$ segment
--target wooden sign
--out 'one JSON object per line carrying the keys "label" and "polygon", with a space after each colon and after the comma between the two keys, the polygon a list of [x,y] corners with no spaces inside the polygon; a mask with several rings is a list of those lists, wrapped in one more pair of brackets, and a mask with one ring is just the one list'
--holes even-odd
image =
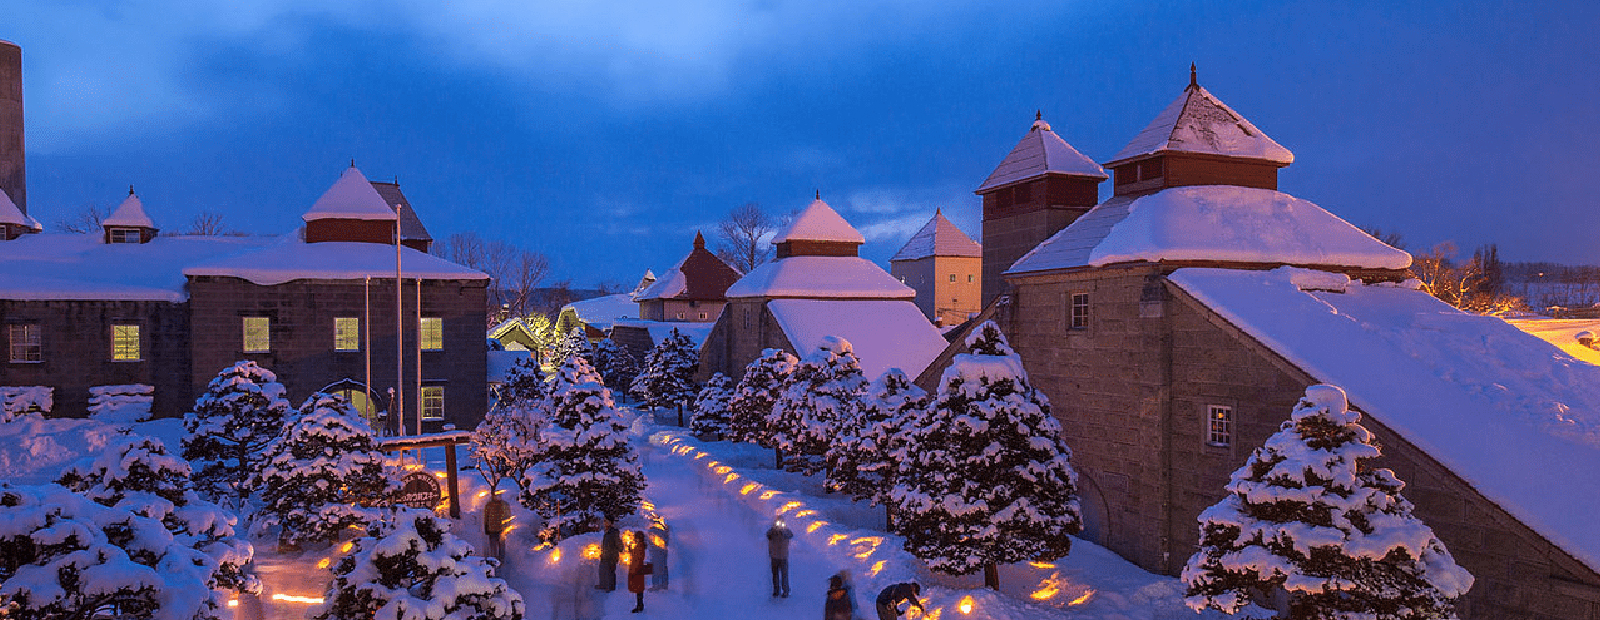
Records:
{"label": "wooden sign", "polygon": [[443,497],[440,483],[432,473],[424,471],[407,473],[402,479],[402,487],[395,499],[396,503],[413,508],[427,509],[431,510],[439,504]]}

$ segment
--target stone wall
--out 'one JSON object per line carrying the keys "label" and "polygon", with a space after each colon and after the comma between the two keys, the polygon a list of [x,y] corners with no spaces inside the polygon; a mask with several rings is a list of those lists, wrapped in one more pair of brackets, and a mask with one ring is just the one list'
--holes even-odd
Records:
{"label": "stone wall", "polygon": [[[0,336],[9,348],[9,323],[35,323],[40,326],[42,359],[39,363],[10,363],[9,350],[0,361],[0,386],[49,386],[55,388],[53,417],[80,417],[87,414],[90,386],[143,384],[155,387],[152,414],[161,418],[180,415],[192,406],[194,397],[189,385],[189,319],[183,304],[151,301],[28,301],[0,300]],[[112,361],[112,323],[131,323],[141,326],[141,361]]]}
{"label": "stone wall", "polygon": [[767,309],[765,298],[731,299],[704,344],[701,353],[701,370],[697,378],[702,383],[714,373],[720,372],[736,380],[742,377],[744,368],[767,348],[778,348],[794,353],[794,349],[774,317]]}

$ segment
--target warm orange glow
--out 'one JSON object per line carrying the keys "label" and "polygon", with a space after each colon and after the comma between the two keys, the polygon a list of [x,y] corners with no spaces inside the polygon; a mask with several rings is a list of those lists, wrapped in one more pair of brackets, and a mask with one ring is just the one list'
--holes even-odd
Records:
{"label": "warm orange glow", "polygon": [[826,521],[819,520],[815,521],[808,525],[806,529],[807,533],[811,533],[823,526],[828,524]]}
{"label": "warm orange glow", "polygon": [[869,570],[869,576],[876,576],[884,567],[886,562],[884,560],[880,560],[874,564]]}
{"label": "warm orange glow", "polygon": [[827,544],[831,546],[835,545],[849,537],[843,534],[836,534],[829,537]]}
{"label": "warm orange glow", "polygon": [[445,478],[447,477],[447,473],[445,472],[434,472],[434,475],[439,478]]}
{"label": "warm orange glow", "polygon": [[664,548],[667,546],[665,541],[660,536],[656,535],[650,535],[651,544],[660,548]]}
{"label": "warm orange glow", "polygon": [[274,594],[270,597],[273,600],[298,603],[311,604],[323,604],[325,600],[321,597],[306,597],[283,594]]}
{"label": "warm orange glow", "polygon": [[731,466],[723,465],[715,468],[714,471],[719,474],[726,474],[730,473],[733,469]]}
{"label": "warm orange glow", "polygon": [[601,554],[600,544],[590,544],[583,547],[582,556],[585,559],[589,559],[598,560]]}
{"label": "warm orange glow", "polygon": [[706,463],[706,466],[714,471],[720,466],[720,462],[714,460]]}
{"label": "warm orange glow", "polygon": [[793,516],[797,518],[810,517],[818,514],[816,510],[807,509],[795,513]]}
{"label": "warm orange glow", "polygon": [[1054,563],[1046,562],[1039,562],[1035,561],[1027,563],[1032,567],[1040,569],[1053,569],[1057,567]]}
{"label": "warm orange glow", "polygon": [[327,569],[330,564],[330,558],[323,558],[317,562],[317,567],[320,569]]}
{"label": "warm orange glow", "polygon": [[353,542],[348,542],[344,543],[341,547],[341,552],[345,553],[349,553],[354,546]]}
{"label": "warm orange glow", "polygon": [[728,473],[724,479],[724,483],[730,483],[739,478],[740,477],[738,473]]}
{"label": "warm orange glow", "polygon": [[559,563],[562,557],[561,549],[555,547],[550,554],[550,563],[554,564]]}
{"label": "warm orange glow", "polygon": [[740,495],[748,495],[757,489],[761,486],[759,483],[749,482],[741,488]]}
{"label": "warm orange glow", "polygon": [[973,598],[969,595],[966,595],[957,603],[957,609],[964,615],[970,615],[972,611],[974,604]]}
{"label": "warm orange glow", "polygon": [[656,507],[653,503],[648,500],[641,500],[641,508],[648,511],[655,511]]}
{"label": "warm orange glow", "polygon": [[780,493],[780,491],[774,490],[768,490],[763,492],[758,496],[762,500],[769,500],[773,497]]}
{"label": "warm orange glow", "polygon": [[798,501],[789,501],[782,505],[777,512],[777,514],[781,515],[804,505],[803,503]]}
{"label": "warm orange glow", "polygon": [[1074,606],[1082,604],[1090,600],[1096,591],[1092,589],[1088,589],[1082,594],[1067,604]]}
{"label": "warm orange glow", "polygon": [[227,603],[227,607],[235,607],[239,606],[239,599],[230,599]]}
{"label": "warm orange glow", "polygon": [[481,498],[486,497],[489,495],[489,491],[485,490],[477,493],[477,497]]}
{"label": "warm orange glow", "polygon": [[869,536],[865,537],[859,537],[851,541],[851,545],[855,548],[854,556],[859,559],[866,559],[871,556],[882,543],[884,538],[876,536]]}

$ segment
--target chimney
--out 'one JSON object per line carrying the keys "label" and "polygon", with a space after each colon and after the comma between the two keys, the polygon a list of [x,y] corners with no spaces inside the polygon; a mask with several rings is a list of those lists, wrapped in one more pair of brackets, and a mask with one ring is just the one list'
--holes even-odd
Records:
{"label": "chimney", "polygon": [[24,215],[28,213],[26,196],[25,177],[24,121],[22,94],[22,67],[20,46],[0,39],[0,189],[4,190]]}

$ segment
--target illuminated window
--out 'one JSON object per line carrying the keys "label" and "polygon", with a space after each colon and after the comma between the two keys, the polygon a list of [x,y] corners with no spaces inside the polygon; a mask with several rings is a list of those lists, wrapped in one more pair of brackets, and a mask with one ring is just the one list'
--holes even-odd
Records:
{"label": "illuminated window", "polygon": [[141,231],[136,228],[111,228],[109,235],[110,243],[127,244],[137,244],[142,242]]}
{"label": "illuminated window", "polygon": [[704,320],[708,318],[708,313],[704,312],[699,312],[697,317],[701,320]]}
{"label": "illuminated window", "polygon": [[112,329],[112,360],[135,361],[142,359],[140,325],[136,324],[113,324]]}
{"label": "illuminated window", "polygon": [[42,362],[42,345],[41,334],[39,325],[31,323],[9,325],[10,362]]}
{"label": "illuminated window", "polygon": [[442,419],[444,415],[444,386],[423,386],[422,391],[422,419]]}
{"label": "illuminated window", "polygon": [[675,318],[681,320],[685,317],[683,312],[677,312],[675,316],[677,317]]}
{"label": "illuminated window", "polygon": [[348,317],[335,317],[335,341],[334,346],[336,351],[356,351],[360,349],[360,318]]}
{"label": "illuminated window", "polygon": [[1070,298],[1069,328],[1077,330],[1087,329],[1089,325],[1089,295],[1086,293],[1073,293]]}
{"label": "illuminated window", "polygon": [[1231,430],[1233,418],[1233,408],[1228,406],[1212,405],[1208,407],[1208,444],[1215,446],[1228,446],[1231,442]]}
{"label": "illuminated window", "polygon": [[421,350],[443,350],[442,319],[438,317],[421,317],[419,338]]}
{"label": "illuminated window", "polygon": [[243,347],[243,352],[266,352],[270,350],[270,319],[266,317],[242,317]]}

